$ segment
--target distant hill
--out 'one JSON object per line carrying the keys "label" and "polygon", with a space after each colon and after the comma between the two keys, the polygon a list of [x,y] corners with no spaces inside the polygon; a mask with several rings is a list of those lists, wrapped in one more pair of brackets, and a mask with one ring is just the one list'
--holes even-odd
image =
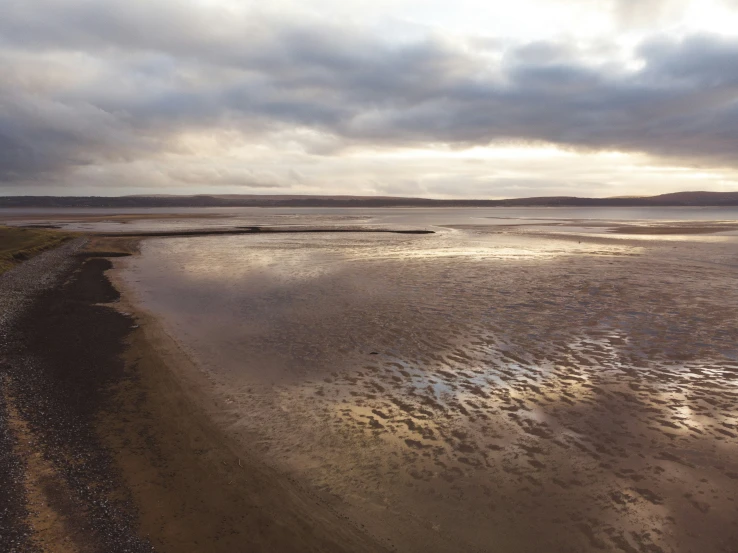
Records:
{"label": "distant hill", "polygon": [[47,208],[80,207],[144,208],[151,207],[362,207],[583,207],[600,206],[604,207],[661,206],[738,206],[738,192],[710,192],[696,191],[674,193],[645,197],[586,198],[578,197],[540,197],[494,200],[459,200],[377,196],[319,196],[297,195],[194,195],[188,196],[166,195],[104,197],[92,196],[0,196],[0,207],[43,207]]}

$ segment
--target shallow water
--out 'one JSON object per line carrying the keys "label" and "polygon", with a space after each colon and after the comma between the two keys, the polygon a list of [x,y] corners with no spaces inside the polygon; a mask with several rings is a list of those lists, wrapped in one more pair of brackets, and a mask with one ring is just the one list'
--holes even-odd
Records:
{"label": "shallow water", "polygon": [[[117,232],[132,232],[224,228],[253,225],[315,224],[336,225],[358,224],[387,225],[415,228],[431,228],[454,225],[519,225],[569,223],[582,227],[592,226],[601,227],[603,223],[634,222],[701,221],[738,221],[738,207],[642,207],[620,208],[601,207],[597,208],[314,208],[140,208],[136,209],[74,208],[0,208],[0,221],[12,224],[29,224],[40,220],[58,224],[70,230]],[[198,218],[187,218],[194,215]]]}
{"label": "shallow water", "polygon": [[[734,237],[609,237],[547,234],[546,228],[475,226],[441,229],[435,235],[259,235],[148,239],[140,256],[126,260],[122,275],[142,306],[155,314],[215,383],[226,426],[235,440],[303,483],[370,532],[406,551],[524,551],[729,551],[738,541],[738,349],[737,245]],[[432,221],[453,219],[444,212]]]}

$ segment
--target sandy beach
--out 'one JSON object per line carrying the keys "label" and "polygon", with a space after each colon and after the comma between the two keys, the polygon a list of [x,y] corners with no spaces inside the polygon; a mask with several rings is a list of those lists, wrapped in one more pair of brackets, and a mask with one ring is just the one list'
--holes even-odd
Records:
{"label": "sandy beach", "polygon": [[736,543],[738,412],[734,276],[738,261],[732,241],[686,231],[675,237],[557,233],[546,227],[519,230],[451,225],[433,235],[367,234],[83,238],[24,263],[1,278],[2,305],[15,305],[3,322],[2,481],[9,501],[2,518],[4,547],[10,551],[354,551],[733,551]]}

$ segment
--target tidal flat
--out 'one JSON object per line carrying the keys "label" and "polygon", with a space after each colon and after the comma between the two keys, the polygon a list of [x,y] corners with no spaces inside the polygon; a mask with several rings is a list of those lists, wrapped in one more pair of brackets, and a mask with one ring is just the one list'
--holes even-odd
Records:
{"label": "tidal flat", "polygon": [[738,541],[738,429],[736,243],[733,235],[691,236],[686,224],[683,236],[612,236],[581,228],[559,232],[549,226],[448,225],[427,236],[349,234],[167,238],[145,240],[139,256],[122,261],[116,275],[136,306],[153,316],[207,377],[206,393],[215,401],[211,414],[232,441],[302,484],[381,542],[400,551],[733,551]]}
{"label": "tidal flat", "polygon": [[[45,223],[96,233],[76,240],[82,252],[41,306],[54,316],[39,329],[29,320],[7,334],[20,345],[10,351],[4,387],[10,428],[28,428],[19,443],[41,444],[48,468],[82,506],[93,488],[95,506],[107,496],[126,499],[112,519],[107,510],[79,516],[75,528],[103,528],[90,546],[89,532],[65,533],[63,521],[56,525],[34,475],[32,453],[14,445],[15,517],[32,516],[17,539],[38,545],[65,536],[71,552],[110,543],[135,543],[143,551],[347,551],[642,552],[735,551],[738,543],[738,313],[736,212],[728,210],[666,210],[644,217],[604,210],[392,210],[289,213],[272,210],[224,214],[212,218],[149,214],[132,219],[43,214]],[[104,330],[111,359],[98,346],[85,369],[95,375],[109,364],[105,379],[74,374],[75,353],[87,334]],[[82,418],[67,409],[57,387],[42,386],[46,373],[95,401]],[[145,234],[269,225],[298,232],[169,236]],[[57,297],[76,307],[82,277],[104,290],[74,312],[80,324],[69,328]],[[54,465],[57,457],[87,459],[105,486],[63,477],[76,466]],[[86,441],[64,445],[66,457],[53,453],[65,439],[46,418],[68,433],[81,419]],[[56,352],[28,352],[29,336],[44,340],[57,327]],[[365,230],[433,230],[433,234],[345,232],[347,225]],[[13,356],[34,361],[34,372],[22,371]],[[333,226],[344,232],[299,232]],[[63,370],[45,370],[65,358]],[[16,215],[15,224],[39,223]]]}

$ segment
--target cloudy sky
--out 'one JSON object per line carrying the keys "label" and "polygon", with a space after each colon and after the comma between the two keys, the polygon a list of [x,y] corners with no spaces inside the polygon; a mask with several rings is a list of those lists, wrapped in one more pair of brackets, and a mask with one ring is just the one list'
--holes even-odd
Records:
{"label": "cloudy sky", "polygon": [[1,0],[0,5],[0,194],[62,194],[227,193],[392,195],[491,198],[548,195],[612,196],[653,194],[682,190],[738,190],[738,0],[516,0],[508,3],[479,0],[111,0]]}

